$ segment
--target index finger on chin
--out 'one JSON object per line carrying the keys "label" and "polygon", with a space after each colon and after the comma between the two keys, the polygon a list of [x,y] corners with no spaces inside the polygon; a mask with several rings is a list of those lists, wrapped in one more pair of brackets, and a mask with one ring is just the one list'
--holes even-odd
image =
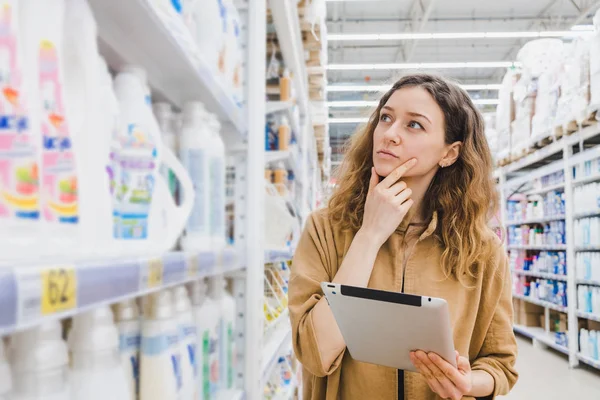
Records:
{"label": "index finger on chin", "polygon": [[386,178],[382,180],[380,184],[387,188],[391,187],[394,184],[408,171],[416,164],[416,158],[412,158],[397,168],[389,174]]}

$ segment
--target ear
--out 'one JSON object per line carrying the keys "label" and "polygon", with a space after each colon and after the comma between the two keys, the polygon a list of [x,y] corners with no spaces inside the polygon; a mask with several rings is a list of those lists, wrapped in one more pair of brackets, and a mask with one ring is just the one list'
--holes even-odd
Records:
{"label": "ear", "polygon": [[454,164],[458,158],[460,154],[462,147],[463,143],[461,141],[457,141],[449,145],[447,148],[443,158],[440,160],[439,165],[444,168],[444,167],[448,167]]}

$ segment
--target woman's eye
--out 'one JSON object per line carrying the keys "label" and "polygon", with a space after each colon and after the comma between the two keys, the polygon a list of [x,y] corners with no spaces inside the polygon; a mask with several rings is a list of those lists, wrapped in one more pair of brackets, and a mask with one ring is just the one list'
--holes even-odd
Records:
{"label": "woman's eye", "polygon": [[380,121],[385,122],[391,122],[391,117],[387,114],[382,114],[380,117]]}
{"label": "woman's eye", "polygon": [[411,128],[416,129],[423,129],[423,126],[419,123],[415,121],[411,121],[408,126]]}

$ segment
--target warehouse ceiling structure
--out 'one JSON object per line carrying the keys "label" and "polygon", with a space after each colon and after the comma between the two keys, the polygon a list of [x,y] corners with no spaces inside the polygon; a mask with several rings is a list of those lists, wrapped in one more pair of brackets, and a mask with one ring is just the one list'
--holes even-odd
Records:
{"label": "warehouse ceiling structure", "polygon": [[393,81],[403,74],[417,70],[439,73],[456,80],[465,87],[484,112],[493,112],[498,94],[498,87],[507,69],[514,65],[519,49],[528,41],[543,37],[558,37],[570,40],[591,30],[592,19],[600,4],[598,0],[451,0],[327,0],[328,56],[328,98],[332,160],[334,165],[339,163],[344,144],[357,127],[369,114],[380,95]]}

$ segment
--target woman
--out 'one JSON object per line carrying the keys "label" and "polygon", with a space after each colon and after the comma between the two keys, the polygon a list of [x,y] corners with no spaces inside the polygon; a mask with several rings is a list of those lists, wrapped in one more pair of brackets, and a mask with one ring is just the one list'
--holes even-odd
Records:
{"label": "woman", "polygon": [[[293,328],[294,349],[303,367],[304,399],[401,399],[414,400],[491,398],[508,393],[518,378],[514,366],[517,349],[512,327],[511,281],[506,255],[499,240],[487,226],[487,216],[495,210],[497,196],[492,178],[492,162],[481,116],[465,91],[440,77],[420,74],[403,77],[383,96],[365,128],[354,136],[345,157],[338,186],[327,208],[313,213],[300,240],[294,259],[289,287],[289,307]],[[444,298],[449,304],[458,368],[454,367],[435,354],[416,351],[409,356],[419,373],[406,372],[353,360],[346,350],[344,340],[320,288],[322,281]]]}

